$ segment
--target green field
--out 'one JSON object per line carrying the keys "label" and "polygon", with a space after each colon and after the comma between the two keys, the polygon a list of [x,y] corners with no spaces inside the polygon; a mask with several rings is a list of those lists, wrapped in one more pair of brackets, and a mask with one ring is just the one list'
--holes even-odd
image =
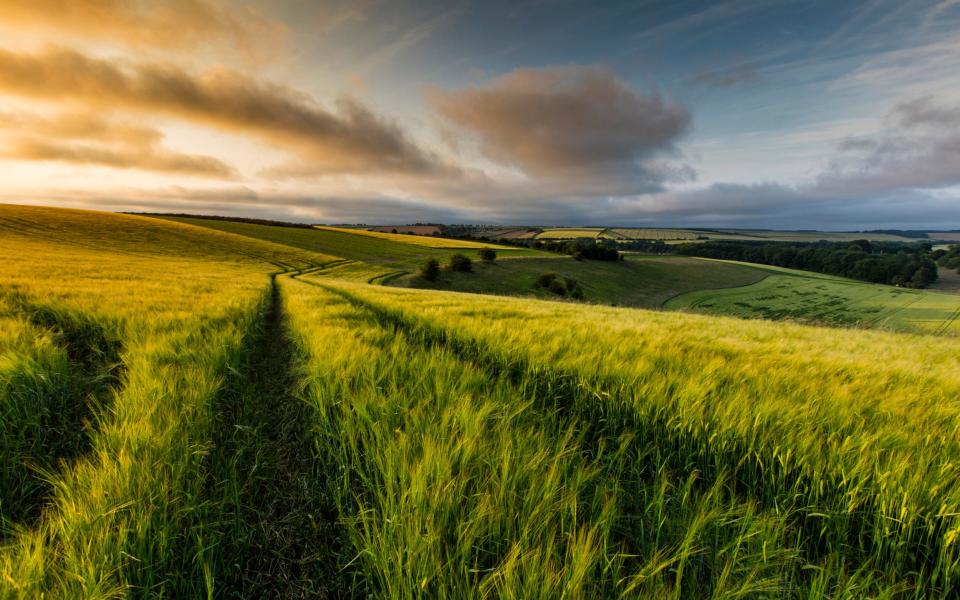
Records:
{"label": "green field", "polygon": [[651,257],[631,256],[629,260],[618,262],[577,261],[570,257],[536,258],[499,262],[492,265],[477,264],[471,274],[445,272],[437,282],[428,282],[417,276],[411,276],[395,281],[394,285],[409,287],[556,299],[555,294],[535,284],[538,277],[545,273],[554,273],[562,278],[571,278],[580,283],[587,302],[655,308],[671,297],[693,290],[722,288],[746,285],[760,280],[768,275],[765,271],[748,266],[721,263],[683,257]]}
{"label": "green field", "polygon": [[837,325],[870,327],[954,335],[960,332],[960,296],[929,291],[870,284],[835,277],[766,266],[772,274],[761,281],[740,287],[721,290],[700,290],[681,294],[667,301],[664,306],[669,309],[683,309],[734,316],[773,319],[798,319]]}
{"label": "green field", "polygon": [[[633,256],[625,262],[597,263],[525,251],[469,273],[443,273],[439,284],[503,296],[393,287],[418,284],[403,269],[447,251],[341,232],[0,205],[0,598],[301,598],[950,598],[960,584],[960,338],[942,316],[960,296],[868,285],[812,274],[693,258]],[[520,289],[545,268],[581,279],[589,301],[654,307],[700,294],[701,300],[749,291],[728,310],[763,301],[780,319],[801,308],[844,325],[867,314],[875,327],[929,332],[876,331],[519,297],[540,292]]]}

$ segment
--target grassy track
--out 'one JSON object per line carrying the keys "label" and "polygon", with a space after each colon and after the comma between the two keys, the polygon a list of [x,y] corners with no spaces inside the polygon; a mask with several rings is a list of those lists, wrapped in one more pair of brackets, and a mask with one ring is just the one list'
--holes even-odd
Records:
{"label": "grassy track", "polygon": [[226,374],[236,367],[262,304],[269,273],[280,264],[304,268],[329,262],[330,257],[238,236],[144,218],[98,214],[96,226],[87,226],[94,213],[0,206],[0,217],[20,227],[0,238],[0,250],[5,268],[0,278],[3,290],[53,314],[80,315],[122,344],[123,379],[90,441],[90,451],[70,465],[61,465],[48,476],[52,489],[49,503],[36,525],[17,530],[0,552],[0,597],[110,597],[120,595],[167,595],[192,597],[205,594],[217,569],[210,544],[218,531],[204,518],[209,503],[205,493],[204,456],[209,452],[215,415],[213,404]]}
{"label": "grassy track", "polygon": [[338,533],[324,487],[323,464],[318,458],[310,428],[313,418],[308,404],[302,400],[298,367],[302,362],[291,343],[284,320],[279,292],[274,284],[264,319],[249,343],[250,352],[219,396],[211,459],[210,497],[216,509],[210,511],[208,527],[220,529],[213,589],[217,597],[303,598],[320,596],[337,597],[344,591],[338,583]]}

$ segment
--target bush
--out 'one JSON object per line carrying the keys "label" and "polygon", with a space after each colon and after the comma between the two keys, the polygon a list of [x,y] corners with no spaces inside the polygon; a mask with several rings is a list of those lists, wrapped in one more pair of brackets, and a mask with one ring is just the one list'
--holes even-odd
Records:
{"label": "bush", "polygon": [[481,260],[486,263],[493,263],[496,259],[496,252],[492,249],[488,248],[484,248],[479,250],[478,254]]}
{"label": "bush", "polygon": [[470,258],[462,254],[455,254],[450,257],[449,265],[449,269],[453,271],[466,272],[472,271],[472,262]]}
{"label": "bush", "polygon": [[535,282],[538,287],[548,288],[551,284],[556,278],[556,274],[552,273],[544,273],[539,276]]}
{"label": "bush", "polygon": [[558,279],[553,279],[550,283],[548,287],[549,291],[557,295],[562,296],[566,296],[566,288],[562,282]]}
{"label": "bush", "polygon": [[440,272],[440,268],[438,260],[434,258],[430,258],[425,263],[421,269],[420,274],[422,278],[428,281],[435,281],[438,277]]}

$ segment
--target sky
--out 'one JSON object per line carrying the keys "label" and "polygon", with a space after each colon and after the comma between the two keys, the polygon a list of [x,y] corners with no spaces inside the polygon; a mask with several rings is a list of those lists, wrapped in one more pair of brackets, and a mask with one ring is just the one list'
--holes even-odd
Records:
{"label": "sky", "polygon": [[387,224],[422,222],[539,225],[674,226],[843,230],[878,229],[960,229],[960,0],[565,1],[233,0],[0,0],[0,201],[111,210],[215,214],[309,222]]}

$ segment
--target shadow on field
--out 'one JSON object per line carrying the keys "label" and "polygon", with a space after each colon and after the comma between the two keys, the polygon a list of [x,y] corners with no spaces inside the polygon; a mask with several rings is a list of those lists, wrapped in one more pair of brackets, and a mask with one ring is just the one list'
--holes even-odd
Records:
{"label": "shadow on field", "polygon": [[220,514],[212,516],[218,524],[219,545],[212,585],[215,598],[277,598],[342,597],[345,589],[339,578],[338,563],[343,543],[336,524],[337,512],[325,491],[323,462],[315,456],[310,407],[302,401],[297,366],[302,363],[285,329],[279,291],[274,283],[270,303],[260,328],[250,346],[250,353],[222,391],[216,420],[208,493]]}

